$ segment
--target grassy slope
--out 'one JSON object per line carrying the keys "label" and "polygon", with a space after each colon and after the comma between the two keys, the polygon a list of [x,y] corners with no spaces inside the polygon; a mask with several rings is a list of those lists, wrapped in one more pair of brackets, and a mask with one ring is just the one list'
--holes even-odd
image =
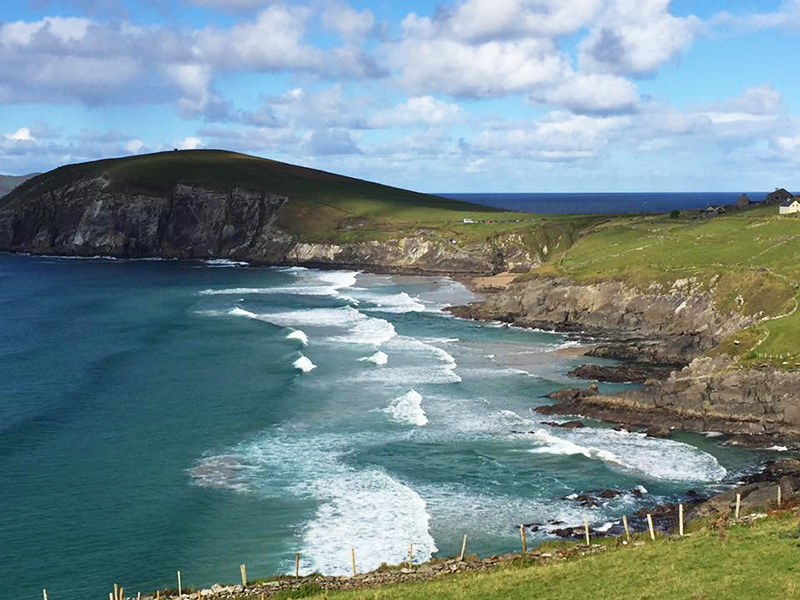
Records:
{"label": "grassy slope", "polygon": [[[278,226],[308,241],[331,242],[349,242],[365,240],[382,240],[417,234],[422,227],[429,236],[456,240],[464,245],[483,242],[494,235],[518,232],[526,235],[543,224],[553,225],[569,235],[594,220],[586,217],[553,216],[549,217],[500,211],[489,207],[422,194],[251,156],[223,151],[181,151],[105,160],[62,167],[31,181],[0,201],[0,208],[23,200],[27,191],[39,193],[62,186],[77,178],[103,176],[111,181],[111,188],[136,192],[166,193],[178,183],[188,183],[214,189],[227,189],[237,186],[288,196],[290,200],[279,212]],[[463,225],[463,218],[496,222],[479,225]]]}
{"label": "grassy slope", "polygon": [[312,597],[336,600],[426,600],[432,598],[447,600],[481,599],[524,600],[543,598],[550,600],[573,600],[577,598],[634,598],[644,600],[706,599],[711,600],[780,599],[800,597],[800,563],[797,559],[800,536],[796,515],[790,514],[753,523],[736,525],[722,532],[708,531],[696,532],[685,538],[664,539],[638,547],[621,547],[579,559],[528,567],[519,566],[481,574],[456,575],[436,581]]}
{"label": "grassy slope", "polygon": [[[763,323],[736,337],[740,344],[727,339],[723,349],[742,358],[746,362],[768,361],[782,364],[784,359],[763,357],[793,356],[788,362],[791,366],[800,361],[800,311],[793,312],[800,297],[800,219],[796,216],[779,216],[776,205],[733,212],[716,218],[688,218],[672,219],[665,215],[610,218],[594,227],[566,251],[552,258],[537,274],[558,274],[580,281],[597,281],[607,279],[622,279],[644,290],[656,281],[666,288],[681,279],[693,279],[692,285],[695,289],[714,288],[716,301],[722,309],[766,316],[791,315]],[[751,351],[757,341],[767,338],[755,351]]]}

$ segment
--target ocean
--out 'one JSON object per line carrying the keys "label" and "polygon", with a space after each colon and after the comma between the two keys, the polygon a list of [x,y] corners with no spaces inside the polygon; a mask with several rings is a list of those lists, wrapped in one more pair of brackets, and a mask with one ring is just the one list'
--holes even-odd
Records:
{"label": "ocean", "polygon": [[[445,193],[440,195],[448,198],[483,204],[503,209],[523,212],[560,214],[583,213],[657,213],[675,210],[693,210],[704,209],[710,205],[735,205],[743,192],[661,192],[633,193],[624,192],[620,193]],[[746,192],[751,202],[761,202],[766,198],[766,192]]]}
{"label": "ocean", "polygon": [[[446,277],[412,277],[294,268],[260,268],[227,262],[85,260],[0,255],[0,588],[18,600],[39,599],[45,586],[51,598],[103,598],[116,581],[131,593],[175,585],[175,571],[181,569],[184,586],[238,581],[240,563],[246,563],[251,580],[294,571],[295,552],[300,552],[302,573],[348,574],[353,547],[359,571],[405,560],[411,543],[418,561],[459,552],[463,534],[468,534],[468,553],[489,554],[517,550],[520,523],[561,521],[568,525],[608,523],[652,503],[681,497],[690,487],[700,492],[717,490],[771,453],[723,446],[713,437],[680,433],[668,441],[615,431],[600,422],[576,431],[547,426],[535,411],[546,393],[568,385],[587,385],[563,374],[582,360],[565,350],[578,343],[562,335],[452,318],[442,308],[474,298],[464,286]],[[605,488],[626,491],[600,508],[586,509],[565,497],[574,492]],[[601,386],[608,392],[626,388],[621,384]],[[532,541],[547,539],[547,526]]]}

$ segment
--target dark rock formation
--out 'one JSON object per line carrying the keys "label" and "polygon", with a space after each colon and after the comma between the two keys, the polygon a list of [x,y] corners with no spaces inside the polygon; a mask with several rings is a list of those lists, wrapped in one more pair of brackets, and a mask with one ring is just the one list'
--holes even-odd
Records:
{"label": "dark rock formation", "polygon": [[800,373],[768,368],[739,370],[727,357],[697,359],[682,370],[674,373],[665,381],[648,380],[642,388],[615,396],[602,396],[598,394],[576,394],[574,390],[558,392],[550,395],[558,404],[536,408],[539,413],[549,415],[580,415],[636,427],[650,427],[655,425],[693,431],[715,431],[732,435],[746,436],[751,445],[766,446],[800,440]]}
{"label": "dark rock formation", "polygon": [[688,282],[679,281],[669,288],[643,292],[618,281],[583,284],[556,278],[536,278],[512,283],[505,292],[493,296],[482,303],[451,309],[456,316],[484,320],[498,320],[522,326],[582,333],[614,340],[603,344],[606,351],[597,350],[595,355],[611,358],[641,360],[664,364],[684,364],[718,344],[721,338],[750,324],[753,319],[718,312],[709,292],[690,289]]}
{"label": "dark rock formation", "polygon": [[666,379],[676,367],[672,366],[651,365],[644,363],[630,363],[619,365],[602,365],[588,364],[582,365],[566,374],[571,377],[608,382],[644,382],[649,379]]}

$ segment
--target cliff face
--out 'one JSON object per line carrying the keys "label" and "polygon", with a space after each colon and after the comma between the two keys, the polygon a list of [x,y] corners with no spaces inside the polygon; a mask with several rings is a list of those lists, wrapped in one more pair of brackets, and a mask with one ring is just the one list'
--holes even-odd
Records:
{"label": "cliff face", "polygon": [[708,358],[697,358],[680,371],[674,371],[666,381],[649,380],[642,388],[615,396],[602,396],[589,393],[575,394],[554,405],[542,407],[538,410],[545,414],[581,415],[633,426],[662,426],[694,431],[715,431],[733,435],[748,436],[750,444],[767,445],[800,439],[800,373],[782,371],[772,367],[741,369],[728,357]]}
{"label": "cliff face", "polygon": [[[740,315],[721,314],[715,307],[710,294],[706,292],[688,292],[679,284],[665,292],[642,292],[618,281],[584,284],[553,278],[538,278],[527,281],[512,283],[507,290],[491,297],[482,303],[454,309],[455,315],[486,320],[501,320],[522,326],[563,331],[577,331],[602,337],[612,344],[621,342],[626,345],[607,355],[623,358],[634,358],[663,363],[685,363],[718,344],[721,338],[748,325],[751,320]],[[618,356],[629,350],[629,356]]]}
{"label": "cliff face", "polygon": [[235,187],[223,192],[180,183],[168,193],[126,192],[112,189],[103,178],[81,179],[42,194],[29,194],[25,199],[0,206],[0,250],[46,254],[89,256],[192,258],[225,258],[275,264],[303,264],[359,267],[411,272],[488,273],[512,268],[528,268],[539,264],[539,258],[512,240],[482,244],[466,249],[444,239],[428,239],[424,237],[405,237],[381,242],[369,241],[340,244],[330,243],[309,243],[290,235],[275,224],[280,208],[291,200],[285,196]]}
{"label": "cliff face", "polygon": [[0,249],[48,254],[85,255],[104,255],[122,257],[138,257],[157,256],[172,258],[240,257],[279,253],[287,241],[272,224],[287,198],[235,188],[223,193],[179,184],[167,195],[132,194],[106,191],[105,182],[101,179],[79,181],[71,185],[0,210]]}
{"label": "cliff face", "polygon": [[660,425],[695,431],[714,431],[751,436],[765,436],[766,440],[800,439],[800,373],[783,371],[774,367],[744,368],[727,356],[712,358],[700,356],[719,344],[722,338],[750,325],[757,318],[719,312],[710,293],[694,290],[681,280],[666,291],[641,292],[620,282],[582,284],[562,279],[539,278],[515,283],[481,303],[452,309],[457,316],[507,321],[522,326],[581,332],[599,337],[601,346],[593,351],[594,355],[631,360],[688,365],[672,372],[664,380],[648,379],[641,388],[615,396],[600,396],[595,393],[565,394],[555,405],[539,408],[545,414],[581,415],[634,426]]}

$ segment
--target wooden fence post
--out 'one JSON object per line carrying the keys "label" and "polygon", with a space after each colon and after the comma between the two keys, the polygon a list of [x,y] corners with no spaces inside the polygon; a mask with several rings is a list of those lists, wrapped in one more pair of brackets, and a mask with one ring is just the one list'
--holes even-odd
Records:
{"label": "wooden fence post", "polygon": [[650,537],[652,541],[655,541],[655,536],[653,523],[652,516],[649,512],[647,515],[647,519]]}
{"label": "wooden fence post", "polygon": [[526,533],[525,530],[524,525],[521,525],[520,528],[521,539],[522,545],[522,550],[523,554],[527,553]]}
{"label": "wooden fence post", "polygon": [[301,555],[298,551],[296,554],[295,561],[295,577],[299,577],[300,575],[300,559]]}
{"label": "wooden fence post", "polygon": [[780,484],[780,482],[777,487],[777,506],[780,507],[782,502],[782,492]]}
{"label": "wooden fence post", "polygon": [[679,504],[679,534],[680,536],[684,536],[684,506],[683,504]]}
{"label": "wooden fence post", "polygon": [[352,564],[353,576],[356,576],[357,574],[356,564],[355,549],[351,547],[351,554]]}
{"label": "wooden fence post", "polygon": [[462,544],[461,552],[459,557],[459,561],[463,561],[464,559],[467,541],[467,534],[464,534]]}
{"label": "wooden fence post", "polygon": [[738,520],[740,516],[741,498],[741,494],[737,493],[736,495],[735,514],[735,519]]}
{"label": "wooden fence post", "polygon": [[240,573],[243,587],[247,587],[247,581],[248,583],[247,575],[246,564],[242,563],[240,566]]}
{"label": "wooden fence post", "polygon": [[119,590],[118,584],[115,583],[113,589],[113,598],[114,600],[118,600],[119,596],[118,592]]}
{"label": "wooden fence post", "polygon": [[630,543],[630,534],[627,517],[626,515],[623,515],[622,520],[627,542]]}
{"label": "wooden fence post", "polygon": [[182,587],[181,576],[181,572],[179,569],[177,572],[178,596],[182,595]]}
{"label": "wooden fence post", "polygon": [[43,595],[43,600],[48,600],[48,597],[47,592],[45,588],[44,587],[42,591]]}
{"label": "wooden fence post", "polygon": [[591,546],[589,527],[588,521],[585,516],[584,519],[584,526],[586,543],[587,547]]}
{"label": "wooden fence post", "polygon": [[410,546],[410,550],[409,555],[410,559],[409,564],[409,568],[412,568],[414,563],[414,558],[413,543],[411,543]]}

